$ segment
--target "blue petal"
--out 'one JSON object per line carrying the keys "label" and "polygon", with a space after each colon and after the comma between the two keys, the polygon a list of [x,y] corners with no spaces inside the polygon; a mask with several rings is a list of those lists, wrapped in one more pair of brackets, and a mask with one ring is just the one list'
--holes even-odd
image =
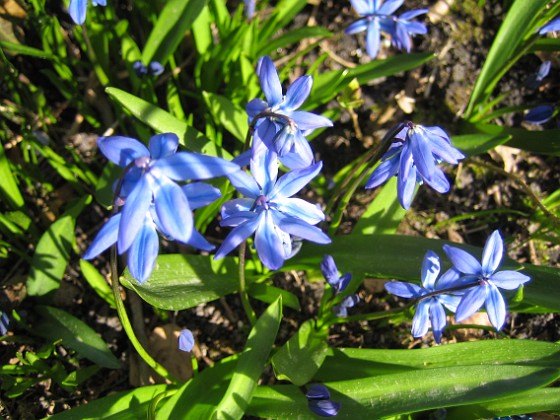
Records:
{"label": "blue petal", "polygon": [[268,196],[269,200],[273,201],[280,198],[289,197],[300,191],[305,186],[319,173],[322,167],[322,161],[303,169],[296,169],[289,172],[282,176],[276,183],[273,189]]}
{"label": "blue petal", "polygon": [[485,276],[489,276],[495,271],[496,271],[502,259],[503,255],[504,247],[503,242],[498,230],[495,230],[487,240],[483,252],[481,266],[482,264],[482,272]]}
{"label": "blue petal", "polygon": [[525,115],[524,120],[527,122],[534,124],[543,124],[549,121],[552,117],[554,113],[554,107],[550,105],[540,105],[534,108],[533,108]]}
{"label": "blue petal", "polygon": [[413,318],[412,325],[412,335],[415,337],[420,337],[424,335],[428,332],[429,326],[429,320],[430,308],[432,299],[426,299],[419,302],[416,309],[416,312]]}
{"label": "blue petal", "polygon": [[295,134],[300,131],[287,123],[275,136],[273,140],[274,150],[278,155],[280,159],[281,158],[290,152],[294,144],[295,138]]}
{"label": "blue petal", "polygon": [[428,250],[425,255],[422,266],[421,273],[422,284],[426,290],[433,291],[435,286],[435,283],[440,271],[440,261],[438,256],[434,251]]}
{"label": "blue petal", "polygon": [[259,186],[264,195],[268,195],[276,180],[278,173],[278,160],[275,153],[270,153],[268,150],[253,156],[250,163],[251,172],[256,182]]}
{"label": "blue petal", "polygon": [[80,25],[85,22],[87,7],[87,0],[70,0],[69,8],[68,10],[70,15],[72,19],[75,23]]}
{"label": "blue petal", "polygon": [[444,173],[440,168],[436,167],[434,171],[433,176],[431,180],[424,179],[423,181],[436,191],[440,193],[447,193],[450,189],[450,184],[446,177]]}
{"label": "blue petal", "polygon": [[428,140],[423,131],[413,129],[409,131],[409,137],[410,147],[416,167],[421,176],[427,180],[431,180],[435,169],[435,160],[432,153],[432,149]]}
{"label": "blue petal", "polygon": [[442,290],[457,286],[459,285],[458,281],[460,277],[460,272],[452,267],[443,274],[438,281],[436,285],[435,290]]}
{"label": "blue petal", "polygon": [[[453,164],[457,164],[459,160],[463,159],[464,155],[457,149],[455,148],[448,142],[446,138],[438,135],[430,135],[428,138],[431,145],[431,150],[434,155],[443,160],[449,163]],[[427,129],[426,133],[430,133]]]}
{"label": "blue petal", "polygon": [[539,30],[539,34],[543,35],[549,32],[556,31],[560,31],[560,16],[559,16],[545,25]]}
{"label": "blue petal", "polygon": [[186,352],[191,352],[194,347],[195,343],[195,341],[194,337],[192,333],[189,329],[183,329],[180,333],[178,341],[178,346],[179,350]]}
{"label": "blue petal", "polygon": [[333,257],[329,255],[325,255],[321,263],[321,271],[326,281],[332,286],[336,285],[340,279],[338,274],[338,270]]}
{"label": "blue petal", "polygon": [[119,225],[119,231],[117,245],[119,253],[123,253],[128,250],[143,225],[143,222],[149,209],[152,199],[152,191],[148,181],[147,176],[142,176],[136,186],[128,196],[121,212],[122,216]]}
{"label": "blue petal", "polygon": [[352,35],[367,30],[368,26],[368,20],[366,19],[359,19],[351,24],[345,29],[345,33],[349,35]]}
{"label": "blue petal", "polygon": [[[399,201],[402,207],[406,210],[409,208],[413,199],[416,188],[417,174],[416,167],[412,164],[407,171],[402,171],[403,165],[402,166],[403,158],[401,154],[401,163],[397,181],[397,193]],[[408,176],[403,175],[408,171]]]}
{"label": "blue petal", "polygon": [[240,167],[236,164],[217,157],[210,156],[194,153],[181,152],[156,160],[152,166],[152,168],[160,170],[162,174],[176,181],[207,179],[227,175],[240,170]]}
{"label": "blue petal", "polygon": [[266,118],[262,120],[261,119],[254,134],[253,146],[254,154],[256,154],[255,149],[255,142],[257,138],[265,144],[267,148],[272,148],[273,140],[276,134],[284,125],[276,124],[268,118]]}
{"label": "blue petal", "polygon": [[122,167],[125,167],[138,158],[145,156],[149,157],[151,152],[141,143],[137,140],[132,138],[121,136],[110,136],[108,137],[98,137],[97,144],[100,150],[105,156],[108,159],[114,163]]}
{"label": "blue petal", "polygon": [[301,220],[291,217],[284,217],[276,221],[280,229],[292,235],[320,244],[327,244],[331,242],[331,239],[320,229],[318,227],[312,226]]}
{"label": "blue petal", "polygon": [[317,206],[299,198],[285,198],[275,202],[277,210],[287,215],[300,219],[309,224],[314,225],[324,220],[325,216],[324,214]]}
{"label": "blue petal", "polygon": [[223,205],[221,209],[221,213],[222,219],[226,219],[236,215],[237,213],[242,212],[250,212],[254,204],[254,199],[248,198],[240,198],[236,199],[230,200]]}
{"label": "blue petal", "polygon": [[412,10],[405,12],[399,16],[399,19],[405,20],[409,20],[414,18],[422,14],[425,14],[429,12],[429,9],[415,9],[417,10]]}
{"label": "blue petal", "polygon": [[505,321],[506,313],[506,309],[505,302],[502,296],[498,290],[493,284],[489,284],[489,288],[485,303],[488,317],[492,325],[498,330],[502,328]]}
{"label": "blue petal", "polygon": [[286,92],[285,99],[281,107],[284,111],[292,111],[298,109],[305,101],[309,95],[313,84],[313,80],[312,76],[306,75],[300,77],[293,82],[290,86]]}
{"label": "blue petal", "polygon": [[423,288],[415,284],[406,282],[396,281],[391,281],[384,284],[386,290],[390,293],[400,297],[407,298],[416,298],[424,295],[426,292]]}
{"label": "blue petal", "polygon": [[262,112],[267,108],[268,108],[268,103],[267,103],[261,99],[257,98],[252,100],[246,105],[246,111],[249,117],[251,123],[253,118]]}
{"label": "blue petal", "polygon": [[276,70],[272,61],[267,55],[259,59],[257,71],[262,90],[270,106],[279,105],[283,97],[281,83]]}
{"label": "blue petal", "polygon": [[515,290],[523,284],[531,279],[530,277],[521,273],[516,271],[504,270],[505,271],[500,271],[493,274],[489,279],[498,287],[508,290]]}
{"label": "blue petal", "polygon": [[404,2],[404,0],[386,0],[377,11],[378,14],[383,15],[392,15]]}
{"label": "blue petal", "polygon": [[154,192],[154,200],[155,208],[160,226],[158,226],[164,234],[178,241],[186,243],[189,241],[193,230],[193,216],[186,196],[181,188],[176,184],[172,182],[163,182],[156,180],[158,187]]}
{"label": "blue petal", "polygon": [[100,230],[82,258],[85,260],[93,259],[111,246],[117,242],[118,232],[118,228],[122,214],[119,213],[112,216],[103,226]]}
{"label": "blue petal", "polygon": [[149,63],[148,68],[150,75],[154,76],[158,76],[162,74],[165,70],[163,65],[157,61],[153,61]]}
{"label": "blue petal", "polygon": [[445,311],[442,305],[438,301],[434,299],[430,308],[430,319],[433,333],[435,341],[439,344],[441,340],[442,333],[447,323],[447,319]]}
{"label": "blue petal", "polygon": [[322,417],[333,417],[337,415],[339,411],[341,406],[339,402],[333,401],[329,399],[325,400],[309,400],[308,405],[309,409],[315,414]]}
{"label": "blue petal", "polygon": [[188,200],[191,211],[196,209],[207,205],[211,203],[217,199],[221,197],[221,193],[219,189],[211,185],[207,184],[203,182],[195,182],[183,186],[182,189]]}
{"label": "blue petal", "polygon": [[341,276],[341,277],[336,289],[337,289],[337,293],[341,293],[347,288],[350,283],[352,279],[352,277],[351,273],[346,273]]}
{"label": "blue petal", "polygon": [[372,173],[365,186],[366,189],[374,188],[384,183],[393,176],[397,174],[399,166],[400,155],[395,155],[394,157],[379,164]]}
{"label": "blue petal", "polygon": [[162,134],[154,135],[149,142],[149,148],[151,155],[153,159],[159,159],[168,156],[173,155],[177,150],[179,142],[178,136],[173,133],[164,133]]}
{"label": "blue petal", "polygon": [[348,312],[347,308],[340,304],[332,307],[333,312],[334,312],[337,317],[344,318],[348,316]]}
{"label": "blue petal", "polygon": [[460,296],[448,295],[444,295],[446,294],[437,296],[437,298],[438,302],[442,304],[450,311],[454,313],[456,312],[458,304],[460,303],[461,298]]}
{"label": "blue petal", "polygon": [[482,275],[482,268],[479,262],[471,255],[467,252],[461,249],[447,245],[443,245],[443,249],[452,263],[455,268],[462,273],[476,275]]}
{"label": "blue petal", "polygon": [[95,6],[99,5],[100,6],[106,6],[106,0],[92,0],[92,4]]}
{"label": "blue petal", "polygon": [[283,165],[290,169],[298,169],[307,168],[313,164],[314,160],[313,152],[307,140],[301,134],[298,130],[298,135],[295,137],[293,146],[291,152],[287,154],[280,158]]}
{"label": "blue petal", "polygon": [[284,252],[283,239],[279,234],[275,225],[270,211],[265,211],[263,217],[260,217],[260,221],[255,233],[255,245],[259,258],[264,265],[271,270],[277,270],[283,265],[284,261],[287,257]]}
{"label": "blue petal", "polygon": [[376,58],[379,50],[380,38],[381,35],[379,29],[379,22],[375,19],[368,23],[366,37],[366,50],[368,54],[372,59]]}
{"label": "blue petal", "polygon": [[350,0],[351,3],[354,8],[358,14],[362,15],[366,15],[376,12],[370,7],[370,3],[366,0]]}
{"label": "blue petal", "polygon": [[261,194],[261,190],[255,179],[247,173],[243,171],[239,170],[228,175],[228,178],[232,184],[236,189],[238,191],[245,196],[255,199]]}
{"label": "blue petal", "polygon": [[401,25],[403,25],[408,33],[408,34],[412,35],[421,34],[426,34],[428,31],[426,25],[420,22],[412,21],[414,22],[402,22]]}
{"label": "blue petal", "polygon": [[399,22],[395,22],[394,29],[392,33],[393,39],[393,43],[397,48],[405,50],[406,52],[410,52],[411,48],[411,39],[409,34],[405,25]]}
{"label": "blue petal", "polygon": [[328,399],[330,398],[330,394],[326,386],[322,384],[312,384],[308,390],[306,394],[307,399],[310,400],[321,400]]}
{"label": "blue petal", "polygon": [[255,217],[252,219],[248,219],[245,223],[241,224],[233,229],[228,235],[221,246],[215,254],[214,259],[221,259],[234,249],[254,233],[257,227],[260,217]]}
{"label": "blue petal", "polygon": [[133,278],[142,283],[146,281],[152,273],[159,250],[159,245],[158,236],[154,224],[149,218],[145,217],[140,229],[128,251],[127,261],[129,270]]}
{"label": "blue petal", "polygon": [[486,299],[487,294],[489,290],[489,286],[485,285],[481,286],[477,286],[470,290],[465,293],[462,298],[457,308],[455,317],[457,322],[461,322],[468,318],[480,309],[484,303]]}
{"label": "blue petal", "polygon": [[191,235],[191,236],[186,244],[197,249],[209,252],[213,250],[216,247],[209,242],[195,229],[193,229]]}
{"label": "blue petal", "polygon": [[290,117],[297,123],[298,127],[301,131],[306,132],[322,127],[332,127],[333,125],[331,120],[321,115],[316,114],[311,112],[303,111],[295,111],[290,113]]}

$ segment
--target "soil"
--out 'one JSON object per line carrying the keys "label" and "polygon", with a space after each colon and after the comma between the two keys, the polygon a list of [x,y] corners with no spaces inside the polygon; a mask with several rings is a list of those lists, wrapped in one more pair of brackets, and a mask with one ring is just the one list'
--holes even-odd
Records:
{"label": "soil", "polygon": [[[439,125],[452,134],[458,131],[458,121],[466,107],[470,92],[504,13],[502,6],[486,1],[481,9],[477,0],[427,2],[420,0],[406,2],[406,10],[431,5],[429,35],[414,38],[414,52],[436,52],[438,57],[420,68],[362,86],[359,93],[360,105],[350,112],[345,111],[334,127],[317,137],[312,144],[318,158],[324,161],[324,174],[327,179],[376,144],[390,128],[400,121],[409,119],[427,126]],[[465,161],[457,168],[446,168],[454,186],[448,195],[440,195],[426,187],[422,187],[398,232],[407,234],[446,239],[482,247],[493,229],[499,229],[508,237],[516,240],[508,245],[509,255],[521,262],[559,266],[560,245],[530,239],[538,225],[533,218],[514,216],[510,213],[483,213],[494,208],[507,208],[531,215],[535,210],[516,180],[482,168],[473,161]],[[98,332],[126,368],[118,370],[103,370],[69,394],[51,380],[41,380],[17,399],[0,398],[0,416],[13,419],[35,419],[79,405],[119,390],[123,390],[153,380],[139,368],[131,347],[113,310],[81,281],[77,258],[71,264],[55,300],[56,304],[82,320]],[[129,310],[144,329],[148,339],[155,328],[164,324],[191,329],[197,340],[195,354],[201,369],[227,356],[242,351],[249,329],[238,295],[234,295],[178,313],[162,313],[141,302],[128,291],[124,291]],[[363,36],[346,36],[342,31],[355,17],[346,1],[325,0],[312,2],[294,22],[294,26],[313,24],[325,26],[336,35],[321,44],[322,52],[330,53],[324,64],[325,70],[370,61],[365,52]],[[338,325],[330,329],[329,341],[332,346],[370,348],[412,348],[433,346],[431,334],[419,340],[411,337],[409,324],[364,321]],[[520,150],[501,148],[479,159],[508,170],[543,198],[557,190],[560,178],[560,164],[557,158],[530,155]],[[284,343],[306,319],[314,318],[317,303],[323,291],[323,284],[308,282],[303,271],[277,274],[272,283],[296,294],[300,298],[301,312],[287,309],[277,343]],[[499,86],[500,91],[509,92],[505,105],[554,101],[559,80],[548,80],[537,92],[528,92],[522,83],[538,66],[543,58],[532,55],[521,60]],[[560,316],[556,314],[535,315],[511,313],[502,334],[509,337],[556,341],[560,339]],[[360,289],[361,303],[351,313],[388,309],[403,304],[393,297],[387,296],[377,281],[369,281]],[[101,207],[95,207],[93,212],[80,217],[77,238],[81,247],[85,248],[107,215]],[[339,234],[349,233],[377,191],[361,191],[352,199]],[[27,302],[21,287],[24,276],[3,287],[2,307],[12,306],[25,315]],[[39,345],[4,342],[0,349],[0,364],[17,363],[16,352],[39,351]],[[442,342],[492,338],[497,335],[489,331],[456,329],[446,332]],[[378,58],[401,54],[384,42]],[[511,115],[499,122],[517,127],[521,124],[520,115]],[[65,349],[57,344],[56,351],[60,359],[69,367]],[[94,263],[107,274],[107,262],[101,258]],[[454,215],[473,214],[471,218],[455,221]],[[262,382],[273,383],[273,377],[269,371]],[[87,146],[82,152],[86,158],[94,153]],[[69,120],[59,130],[68,130],[74,122]],[[254,309],[260,313],[266,306],[257,302]],[[552,67],[558,69],[559,64],[557,56]],[[87,366],[88,362],[81,360],[79,366]],[[339,107],[334,100],[328,107]],[[352,267],[339,267],[346,272]],[[5,274],[9,267],[1,267]]]}

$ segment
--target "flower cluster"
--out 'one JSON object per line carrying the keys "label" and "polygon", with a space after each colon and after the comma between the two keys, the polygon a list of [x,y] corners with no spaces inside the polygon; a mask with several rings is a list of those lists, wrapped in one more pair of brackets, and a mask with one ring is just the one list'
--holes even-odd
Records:
{"label": "flower cluster", "polygon": [[429,9],[421,9],[408,11],[399,16],[395,16],[394,12],[403,4],[404,0],[388,0],[384,2],[381,0],[351,0],[352,5],[361,18],[350,25],[345,31],[348,35],[366,31],[366,49],[368,54],[371,58],[375,58],[378,54],[382,31],[391,37],[392,43],[394,47],[410,52],[412,43],[411,37],[417,34],[427,34],[427,27],[423,24],[416,21],[412,21],[415,17],[427,13]]}
{"label": "flower cluster", "polygon": [[156,61],[153,61],[148,64],[148,66],[144,65],[141,60],[137,60],[131,65],[134,71],[138,77],[143,77],[148,75],[153,76],[159,76],[164,72],[164,68],[162,64]]}
{"label": "flower cluster", "polygon": [[[315,225],[325,219],[324,213],[316,206],[293,196],[309,183],[321,170],[322,162],[314,163],[313,153],[305,136],[314,129],[332,125],[331,121],[324,117],[309,112],[297,110],[309,95],[312,84],[312,76],[302,76],[293,83],[284,96],[278,74],[271,59],[266,56],[259,60],[257,70],[261,86],[267,101],[258,98],[248,102],[247,109],[250,123],[254,129],[252,147],[250,153],[250,174],[241,171],[229,175],[230,182],[245,197],[231,200],[225,203],[221,210],[222,220],[220,225],[234,227],[215,255],[216,259],[222,258],[252,235],[255,235],[254,245],[261,261],[269,269],[277,269],[298,250],[293,241],[301,238],[321,244],[331,243],[331,239]],[[279,162],[291,170],[278,178]]]}
{"label": "flower cluster", "polygon": [[[70,0],[70,2],[68,10],[71,17],[73,21],[77,24],[81,25],[85,22],[88,3],[88,0]],[[106,6],[106,0],[91,0],[94,6]]]}
{"label": "flower cluster", "polygon": [[414,337],[424,336],[431,324],[435,340],[438,344],[446,324],[445,308],[455,313],[456,322],[462,322],[484,306],[491,324],[499,331],[505,323],[506,311],[505,300],[498,289],[515,290],[531,279],[518,271],[505,270],[497,271],[504,253],[504,244],[498,231],[494,231],[485,244],[481,262],[464,250],[444,244],[443,250],[454,266],[437,280],[440,270],[439,257],[432,251],[428,251],[425,256],[421,274],[422,286],[404,282],[390,282],[385,285],[386,290],[400,297],[417,299],[416,312],[413,319],[412,333]]}
{"label": "flower cluster", "polygon": [[426,127],[408,122],[396,136],[393,143],[382,159],[381,164],[376,167],[366,184],[365,188],[369,189],[379,186],[393,176],[398,175],[398,184],[397,188],[398,198],[403,208],[408,209],[413,199],[416,183],[426,183],[441,194],[449,191],[450,185],[443,172],[437,165],[441,160],[455,165],[465,157],[461,152],[452,146],[448,135],[438,126]]}
{"label": "flower cluster", "polygon": [[112,162],[126,170],[115,188],[117,196],[115,206],[122,207],[120,212],[113,215],[101,229],[83,257],[87,260],[95,257],[115,243],[119,254],[128,252],[127,263],[132,276],[140,282],[147,280],[151,273],[159,250],[158,231],[168,238],[208,251],[214,248],[194,227],[192,210],[210,203],[220,196],[220,191],[205,183],[197,182],[179,186],[178,181],[207,179],[230,174],[239,171],[239,166],[219,158],[184,152],[177,152],[178,138],[175,134],[167,133],[153,136],[150,140],[148,148],[135,139],[121,136],[101,137],[97,142],[102,153]]}
{"label": "flower cluster", "polygon": [[342,405],[338,402],[330,399],[330,393],[326,386],[322,384],[312,384],[306,394],[309,409],[315,414],[321,417],[333,417],[337,415]]}

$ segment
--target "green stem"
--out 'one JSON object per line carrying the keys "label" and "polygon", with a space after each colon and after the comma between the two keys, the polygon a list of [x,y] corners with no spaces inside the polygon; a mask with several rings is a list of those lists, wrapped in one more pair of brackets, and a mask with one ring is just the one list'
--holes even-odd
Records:
{"label": "green stem", "polygon": [[[345,185],[353,178],[357,170],[361,168],[370,158],[373,164],[374,164],[380,160],[387,151],[392,143],[395,137],[402,129],[405,123],[400,123],[388,132],[383,139],[380,145],[366,154],[360,163],[346,178],[342,184]],[[345,189],[345,192],[341,199],[334,215],[333,216],[329,230],[329,235],[333,236],[338,228],[342,219],[342,216],[349,202],[355,191],[368,174],[367,167],[355,178],[349,187]],[[335,202],[331,199],[327,208],[326,213],[331,209]]]}
{"label": "green stem", "polygon": [[243,307],[248,318],[252,326],[254,326],[257,320],[256,314],[251,306],[248,295],[246,287],[245,266],[245,262],[246,242],[244,241],[239,248],[239,292]]}
{"label": "green stem", "polygon": [[396,308],[388,310],[381,312],[376,312],[363,314],[359,314],[342,318],[343,317],[338,317],[329,322],[329,324],[345,323],[349,322],[360,321],[366,321],[377,320],[391,317],[393,315],[402,312],[407,309],[410,305],[410,304],[405,307],[401,308]]}
{"label": "green stem", "polygon": [[88,57],[94,68],[94,70],[98,78],[101,85],[105,87],[109,85],[109,79],[100,64],[96,57],[95,51],[92,46],[91,42],[87,33],[87,30],[84,24],[82,33],[87,47],[87,52]]}
{"label": "green stem", "polygon": [[152,358],[143,347],[137,338],[134,332],[120,293],[117,268],[117,261],[116,244],[111,249],[111,280],[113,293],[115,300],[117,312],[124,330],[133,346],[142,359],[146,362],[146,364],[162,377],[174,383],[181,383],[161,365]]}

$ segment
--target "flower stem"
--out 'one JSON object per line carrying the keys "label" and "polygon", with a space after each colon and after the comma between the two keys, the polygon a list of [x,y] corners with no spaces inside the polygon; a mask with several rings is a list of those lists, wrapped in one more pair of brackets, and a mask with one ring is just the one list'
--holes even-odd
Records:
{"label": "flower stem", "polygon": [[181,383],[161,365],[152,358],[143,347],[137,338],[134,332],[120,293],[117,268],[117,259],[116,246],[114,245],[111,249],[111,277],[112,289],[115,300],[118,315],[124,330],[133,346],[139,355],[146,363],[150,367],[159,375],[168,380],[174,383]]}
{"label": "flower stem", "polygon": [[248,318],[252,326],[256,323],[257,319],[256,315],[250,303],[246,287],[245,266],[246,241],[244,241],[239,248],[239,292],[243,307]]}
{"label": "flower stem", "polygon": [[385,135],[379,146],[365,154],[363,158],[347,176],[342,183],[337,193],[330,200],[325,211],[328,215],[340,193],[345,191],[333,216],[329,230],[329,235],[333,236],[341,222],[342,216],[349,202],[355,191],[368,173],[367,167],[357,176],[348,188],[346,188],[347,184],[351,182],[358,170],[369,161],[374,164],[380,160],[387,151],[392,143],[395,137],[402,129],[405,123],[399,123]]}

